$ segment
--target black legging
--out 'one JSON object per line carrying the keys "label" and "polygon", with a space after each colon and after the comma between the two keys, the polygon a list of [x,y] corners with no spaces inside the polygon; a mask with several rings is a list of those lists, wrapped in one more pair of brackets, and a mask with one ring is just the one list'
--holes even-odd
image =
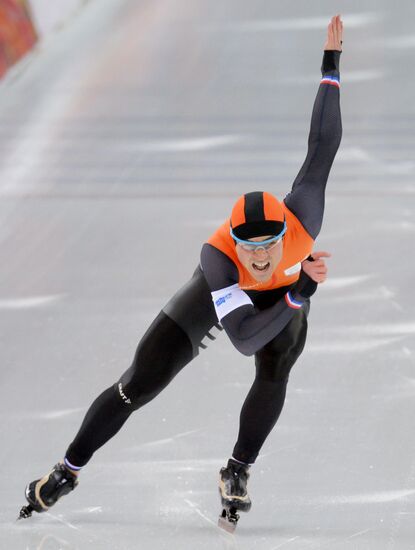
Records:
{"label": "black legging", "polygon": [[263,444],[279,418],[285,401],[286,389],[290,371],[304,348],[307,332],[307,317],[304,311],[300,310],[297,314],[276,337],[255,354],[256,375],[252,386],[246,398],[241,411],[238,439],[233,451],[233,457],[245,463],[254,463]]}
{"label": "black legging", "polygon": [[[164,312],[160,312],[140,342],[132,365],[115,385],[107,389],[93,402],[86,415],[79,431],[66,453],[66,457],[70,463],[79,466],[85,465],[97,449],[103,445],[118,432],[133,411],[146,404],[162,391],[169,383],[194,356],[192,344],[185,331]],[[303,349],[307,331],[307,319],[304,311],[300,310],[280,334],[255,354],[256,376],[241,411],[239,434],[233,455],[238,460],[248,463],[254,462],[265,440],[278,419],[284,403],[287,383],[290,370]]]}
{"label": "black legging", "polygon": [[[85,465],[97,449],[103,445],[119,431],[132,412],[156,397],[192,358],[192,347],[188,337],[182,329],[164,313],[160,312],[144,335],[139,344],[131,367],[124,373],[119,381],[99,395],[89,408],[77,435],[67,450],[66,457],[70,463],[79,466]],[[130,399],[131,403],[126,401]]]}

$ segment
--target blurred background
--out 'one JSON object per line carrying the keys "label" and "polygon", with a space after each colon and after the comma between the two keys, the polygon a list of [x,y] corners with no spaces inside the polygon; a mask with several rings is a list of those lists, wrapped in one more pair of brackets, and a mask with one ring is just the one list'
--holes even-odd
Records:
{"label": "blurred background", "polygon": [[[71,549],[181,548],[298,549],[411,549],[415,535],[415,446],[412,429],[415,409],[413,259],[415,175],[414,32],[415,6],[411,1],[363,0],[334,1],[208,0],[0,0],[0,413],[2,436],[0,458],[3,502],[0,511],[0,547],[32,550]],[[313,299],[307,346],[291,375],[286,405],[277,427],[267,441],[251,475],[252,512],[242,518],[234,538],[218,531],[217,475],[236,439],[240,407],[254,377],[253,359],[240,356],[223,334],[189,365],[156,400],[135,414],[115,438],[99,451],[83,473],[79,488],[48,513],[15,524],[27,482],[45,474],[64,454],[92,400],[129,366],[139,339],[162,306],[191,275],[198,262],[201,245],[227,216],[236,198],[247,191],[266,190],[284,198],[305,158],[311,110],[318,87],[327,23],[335,13],[342,13],[345,31],[341,62],[343,139],[329,178],[324,226],[315,249],[331,251],[330,277]]]}

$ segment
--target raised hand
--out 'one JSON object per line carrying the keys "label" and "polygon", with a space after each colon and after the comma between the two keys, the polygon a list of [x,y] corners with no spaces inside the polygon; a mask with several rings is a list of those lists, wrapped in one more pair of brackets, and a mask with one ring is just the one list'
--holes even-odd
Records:
{"label": "raised hand", "polygon": [[311,279],[317,283],[323,283],[327,278],[327,267],[323,258],[327,258],[331,256],[331,254],[327,252],[322,251],[320,252],[315,252],[311,255],[314,261],[306,260],[302,262],[302,269]]}
{"label": "raised hand", "polygon": [[342,51],[343,22],[341,20],[341,15],[336,15],[332,17],[332,18],[328,26],[327,33],[327,38],[324,46],[324,50],[333,50]]}

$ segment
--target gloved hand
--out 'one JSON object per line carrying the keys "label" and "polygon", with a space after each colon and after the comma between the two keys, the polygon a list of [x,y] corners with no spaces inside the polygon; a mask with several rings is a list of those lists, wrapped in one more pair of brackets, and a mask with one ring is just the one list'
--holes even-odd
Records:
{"label": "gloved hand", "polygon": [[315,252],[302,262],[302,266],[300,276],[295,286],[285,295],[285,299],[288,306],[295,309],[301,308],[304,301],[312,296],[315,292],[319,283],[321,283],[325,281],[327,277],[327,267],[324,258],[331,257],[330,253],[322,251]]}

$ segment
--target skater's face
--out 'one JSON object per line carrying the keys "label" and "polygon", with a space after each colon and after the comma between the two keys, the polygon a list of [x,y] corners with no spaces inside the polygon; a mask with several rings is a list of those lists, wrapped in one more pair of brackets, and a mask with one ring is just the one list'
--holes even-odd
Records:
{"label": "skater's face", "polygon": [[[260,282],[267,282],[271,277],[281,260],[283,251],[283,244],[282,237],[273,243],[265,246],[253,246],[251,250],[239,243],[236,244],[236,252],[239,260],[248,271],[254,279]],[[272,239],[272,236],[262,236],[249,239],[250,242],[255,243]]]}

